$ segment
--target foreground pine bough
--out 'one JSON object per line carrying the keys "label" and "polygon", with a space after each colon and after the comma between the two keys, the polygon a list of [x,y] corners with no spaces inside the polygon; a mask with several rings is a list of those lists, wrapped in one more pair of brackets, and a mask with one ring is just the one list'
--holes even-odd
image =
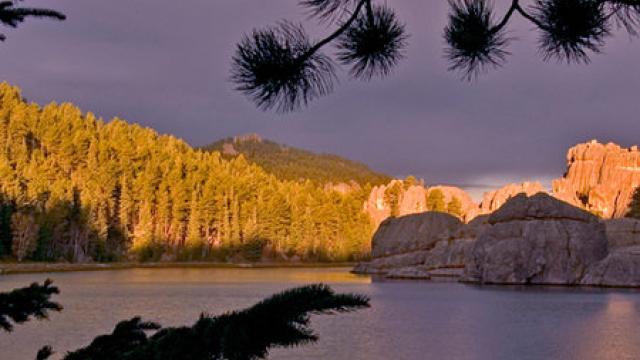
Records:
{"label": "foreground pine bough", "polygon": [[[248,360],[265,358],[272,347],[291,347],[315,342],[318,338],[309,326],[310,314],[334,314],[369,307],[369,299],[363,296],[354,294],[336,294],[329,286],[319,284],[301,287],[285,291],[268,298],[245,310],[229,312],[218,316],[202,315],[193,326],[163,328],[157,323],[143,321],[138,317],[119,323],[111,334],[99,336],[87,347],[69,353],[63,358],[67,360],[158,359],[188,360],[209,359]],[[38,355],[37,359],[47,359],[52,353],[51,347],[44,347]],[[148,336],[146,331],[155,331],[154,335]]]}
{"label": "foreground pine bough", "polygon": [[[404,56],[408,38],[405,26],[390,6],[374,0],[299,0],[300,4],[308,10],[311,17],[334,26],[336,30],[322,40],[312,41],[301,25],[285,22],[263,29],[255,29],[240,41],[232,61],[231,78],[237,90],[251,99],[262,110],[275,109],[282,112],[297,110],[312,100],[331,93],[337,79],[335,63],[349,67],[351,77],[366,81],[376,77],[384,77],[390,74]],[[450,8],[448,23],[443,32],[446,45],[445,56],[450,63],[449,70],[459,71],[464,79],[472,80],[481,72],[502,66],[510,53],[508,47],[512,40],[507,27],[511,20],[518,16],[532,24],[539,34],[538,48],[545,61],[553,60],[570,63],[589,63],[590,55],[600,53],[615,27],[623,28],[632,36],[637,35],[640,27],[640,0],[512,0],[502,17],[497,17],[490,0],[449,0]],[[321,51],[330,45],[335,45],[337,62]]]}
{"label": "foreground pine bough", "polygon": [[16,324],[21,324],[28,321],[32,317],[39,319],[47,319],[49,311],[61,311],[62,307],[60,304],[50,301],[51,296],[59,293],[59,289],[52,285],[52,281],[47,279],[43,285],[34,283],[27,287],[16,289],[7,293],[0,293],[0,329],[9,332],[13,331],[13,326],[12,322]]}

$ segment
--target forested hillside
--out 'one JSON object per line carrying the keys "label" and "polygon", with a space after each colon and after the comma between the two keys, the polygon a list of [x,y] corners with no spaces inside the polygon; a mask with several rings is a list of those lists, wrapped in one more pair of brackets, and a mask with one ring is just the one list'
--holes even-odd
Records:
{"label": "forested hillside", "polygon": [[232,158],[242,155],[250,161],[259,165],[267,171],[282,179],[293,180],[308,179],[320,184],[333,183],[350,183],[354,181],[361,185],[368,184],[379,185],[391,182],[391,177],[371,170],[367,165],[332,154],[319,154],[309,151],[284,145],[262,138],[257,133],[233,138],[227,138],[203,147],[204,150],[221,152],[223,157]]}
{"label": "forested hillside", "polygon": [[262,255],[289,260],[292,256],[313,260],[347,260],[367,255],[372,228],[369,218],[361,209],[370,190],[368,186],[347,195],[328,190],[309,181],[281,180],[240,156],[226,160],[217,152],[199,151],[173,136],[161,136],[152,130],[117,119],[106,122],[69,104],[52,104],[42,107],[24,102],[17,88],[1,83],[0,95],[0,255],[19,259],[84,261],[88,260],[107,261],[136,257],[140,259],[177,259],[258,260]]}

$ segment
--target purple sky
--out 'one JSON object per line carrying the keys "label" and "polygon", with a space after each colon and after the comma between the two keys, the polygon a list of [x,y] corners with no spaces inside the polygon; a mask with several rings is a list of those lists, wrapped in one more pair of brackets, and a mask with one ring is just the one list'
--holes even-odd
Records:
{"label": "purple sky", "polygon": [[[349,80],[345,73],[335,92],[301,112],[285,115],[260,112],[228,83],[230,59],[241,34],[284,18],[304,21],[306,16],[295,0],[199,0],[179,1],[157,0],[29,0],[26,5],[55,7],[69,15],[66,22],[30,20],[17,30],[3,29],[9,40],[0,45],[0,78],[21,87],[26,98],[40,103],[70,101],[107,119],[115,116],[182,137],[193,145],[201,145],[224,137],[251,132],[285,143],[321,152],[331,152],[368,163],[373,168],[397,176],[415,174],[426,179],[427,183],[447,183],[494,187],[510,181],[559,177],[564,171],[566,149],[576,143],[595,138],[627,145],[640,142],[640,65],[640,42],[619,31],[608,43],[604,55],[594,56],[590,66],[569,66],[543,62],[536,51],[536,35],[529,24],[518,19],[511,25],[511,35],[519,38],[510,47],[512,54],[505,68],[489,73],[472,84],[460,81],[458,74],[447,72],[441,35],[448,9],[445,1],[385,0],[398,11],[411,36],[406,58],[391,77],[366,83]],[[332,30],[306,21],[316,37]],[[506,0],[497,0],[498,9],[505,6]]]}

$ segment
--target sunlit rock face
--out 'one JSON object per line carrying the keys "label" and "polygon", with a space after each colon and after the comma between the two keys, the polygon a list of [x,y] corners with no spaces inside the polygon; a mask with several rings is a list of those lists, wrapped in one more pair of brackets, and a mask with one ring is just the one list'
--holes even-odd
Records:
{"label": "sunlit rock face", "polygon": [[510,199],[515,196],[522,193],[526,194],[527,196],[531,196],[541,192],[545,192],[545,190],[539,182],[524,182],[517,184],[509,184],[499,189],[485,193],[482,201],[480,205],[480,212],[483,214],[489,214],[500,208],[503,205]]}
{"label": "sunlit rock face", "polygon": [[579,284],[588,268],[596,264],[607,256],[608,250],[605,225],[594,215],[543,193],[539,193],[531,197],[521,194],[514,197],[490,216],[488,220],[489,226],[482,231],[474,244],[465,268],[465,280],[482,283],[507,284],[555,284],[570,285]]}
{"label": "sunlit rock face", "polygon": [[568,167],[565,176],[553,182],[553,195],[558,198],[591,211],[605,218],[623,217],[626,213],[634,190],[640,185],[640,151],[636,145],[628,149],[612,143],[602,144],[594,140],[588,143],[577,145],[569,150],[567,156]]}
{"label": "sunlit rock face", "polygon": [[428,211],[426,200],[428,192],[435,189],[438,189],[443,192],[445,204],[448,204],[455,196],[461,203],[461,207],[462,213],[461,220],[467,222],[473,219],[480,213],[479,208],[468,193],[459,188],[451,186],[435,186],[427,188],[421,185],[417,185],[405,186],[401,180],[393,180],[389,184],[377,186],[372,189],[368,199],[364,205],[364,209],[370,216],[375,226],[378,226],[384,220],[391,216],[391,205],[385,196],[386,192],[397,184],[401,189],[398,201],[398,216],[403,216],[412,214],[416,214]]}

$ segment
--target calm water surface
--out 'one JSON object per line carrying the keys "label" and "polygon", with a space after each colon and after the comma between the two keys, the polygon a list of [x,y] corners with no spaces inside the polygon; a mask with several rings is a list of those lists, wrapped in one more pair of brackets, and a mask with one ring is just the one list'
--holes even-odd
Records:
{"label": "calm water surface", "polygon": [[505,288],[469,286],[453,283],[407,282],[377,282],[368,277],[349,274],[347,269],[136,269],[113,271],[0,276],[0,292],[50,277],[63,291],[57,299],[65,308],[62,313],[52,315],[50,321],[32,322],[16,327],[12,334],[0,333],[0,357],[4,360],[33,359],[40,345],[51,344],[59,353],[85,345],[96,335],[110,332],[118,321],[138,315],[165,325],[192,324],[201,312],[217,313],[248,306],[273,293],[297,285],[320,282],[329,283],[337,290],[362,293],[371,297],[373,308],[344,315],[314,317],[313,325],[321,337],[317,344],[295,349],[278,349],[272,352],[270,359],[351,359],[355,360],[440,359],[556,359],[605,360],[640,359],[640,292],[632,291],[562,288]]}

